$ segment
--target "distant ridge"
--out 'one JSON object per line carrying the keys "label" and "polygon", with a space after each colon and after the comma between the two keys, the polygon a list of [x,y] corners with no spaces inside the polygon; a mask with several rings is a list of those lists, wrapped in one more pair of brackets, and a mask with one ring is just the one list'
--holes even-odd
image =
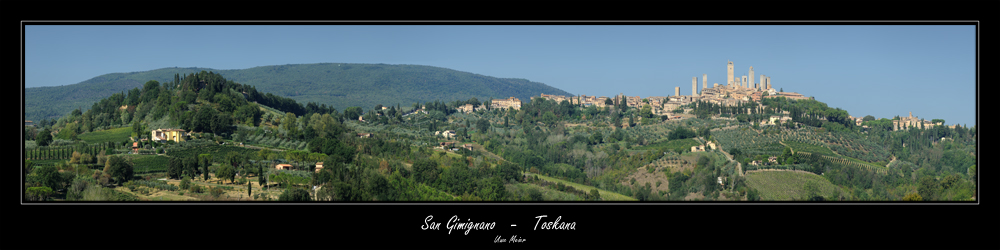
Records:
{"label": "distant ridge", "polygon": [[341,111],[352,106],[359,106],[366,110],[378,104],[409,107],[418,102],[422,103],[437,100],[448,102],[475,97],[481,101],[491,98],[505,98],[513,96],[525,101],[542,93],[548,94],[573,96],[567,92],[544,84],[523,79],[509,78],[498,78],[433,66],[341,63],[318,63],[263,66],[246,69],[222,70],[207,68],[165,68],[140,72],[106,74],[75,84],[63,86],[24,88],[25,119],[35,121],[60,117],[79,107],[87,109],[102,98],[134,88],[141,88],[142,84],[150,80],[166,83],[172,81],[175,74],[185,75],[202,71],[214,72],[234,82],[255,86],[258,91],[289,97],[304,105],[309,101],[334,107]]}

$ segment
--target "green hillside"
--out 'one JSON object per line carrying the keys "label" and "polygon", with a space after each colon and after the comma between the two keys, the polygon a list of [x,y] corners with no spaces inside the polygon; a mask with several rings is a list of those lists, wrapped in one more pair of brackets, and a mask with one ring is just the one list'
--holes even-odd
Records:
{"label": "green hillside", "polygon": [[175,74],[185,75],[205,71],[211,71],[235,82],[256,87],[258,91],[291,98],[300,103],[312,102],[333,107],[341,111],[352,106],[359,106],[366,110],[378,104],[409,107],[417,102],[463,100],[475,97],[483,102],[490,98],[505,98],[513,96],[525,101],[540,94],[571,95],[567,92],[544,84],[521,79],[499,78],[431,66],[411,65],[322,63],[266,66],[234,70],[218,70],[206,68],[166,68],[141,72],[105,74],[77,84],[54,87],[25,88],[25,119],[35,121],[60,117],[79,107],[86,109],[101,99],[142,86],[147,81],[171,82]]}
{"label": "green hillside", "polygon": [[24,88],[24,112],[26,120],[38,121],[44,119],[55,119],[65,115],[74,109],[81,108],[85,110],[91,107],[94,103],[115,93],[122,93],[134,88],[141,88],[145,82],[152,80],[163,82],[170,82],[175,74],[197,73],[203,70],[212,70],[207,68],[165,68],[150,71],[138,72],[104,74],[76,84],[59,86]]}
{"label": "green hillside", "polygon": [[761,200],[769,201],[792,200],[808,200],[809,197],[820,196],[828,200],[833,200],[840,196],[840,192],[837,186],[821,176],[809,173],[786,171],[767,171],[763,172],[758,172],[748,173],[746,177],[748,186],[759,191]]}

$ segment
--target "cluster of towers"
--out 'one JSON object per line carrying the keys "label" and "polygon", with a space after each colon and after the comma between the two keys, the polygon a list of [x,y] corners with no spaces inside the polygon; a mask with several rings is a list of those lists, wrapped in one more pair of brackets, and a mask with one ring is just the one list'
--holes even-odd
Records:
{"label": "cluster of towers", "polygon": [[747,89],[751,88],[759,90],[764,90],[771,89],[770,78],[762,74],[761,73],[759,82],[754,82],[755,78],[755,74],[754,69],[752,66],[749,69],[749,76],[744,75],[742,78],[734,78],[734,65],[732,61],[729,61],[727,67],[727,82],[728,86],[738,89],[742,88]]}
{"label": "cluster of towers", "polygon": [[[762,74],[760,76],[759,82],[755,82],[755,74],[754,69],[751,65],[748,75],[744,75],[740,78],[736,78],[734,72],[734,65],[732,61],[728,61],[727,70],[727,81],[726,86],[730,88],[738,90],[742,89],[744,90],[755,89],[759,91],[766,91],[771,89],[770,77],[768,77]],[[698,77],[692,77],[691,96],[699,96],[697,87],[698,83]],[[702,89],[708,89],[707,73],[702,75]],[[680,87],[675,87],[674,96],[680,96]],[[719,87],[718,83],[714,83],[712,88]]]}

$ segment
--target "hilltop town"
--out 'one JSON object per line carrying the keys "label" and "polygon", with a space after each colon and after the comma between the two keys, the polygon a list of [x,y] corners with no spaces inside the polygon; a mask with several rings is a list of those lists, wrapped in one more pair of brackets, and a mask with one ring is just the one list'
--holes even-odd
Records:
{"label": "hilltop town", "polygon": [[[779,91],[772,86],[771,77],[761,74],[756,82],[755,73],[753,67],[749,67],[748,75],[737,78],[734,74],[734,63],[730,60],[727,65],[727,80],[725,86],[717,83],[708,84],[707,74],[703,74],[701,78],[701,89],[698,88],[698,77],[692,77],[691,90],[688,95],[682,95],[679,86],[674,87],[674,93],[670,96],[626,96],[623,92],[611,98],[604,96],[590,96],[586,95],[572,96],[541,94],[530,99],[543,98],[558,103],[566,101],[573,105],[586,108],[592,106],[603,108],[608,106],[625,105],[630,108],[641,108],[645,105],[649,105],[654,115],[661,116],[666,116],[670,119],[678,119],[690,117],[686,115],[692,110],[680,108],[699,102],[709,103],[725,107],[745,106],[747,104],[757,104],[757,110],[761,108],[760,101],[765,98],[785,98],[789,100],[815,100],[811,97],[806,97],[801,93]],[[909,116],[893,119],[893,131],[916,127],[931,128],[944,125],[940,122],[935,123],[930,120],[919,119],[910,112]],[[508,108],[516,110],[522,106],[522,101],[514,97],[510,97],[506,99],[493,99],[490,108]],[[780,123],[792,119],[787,116],[775,116],[766,121],[762,121],[760,125],[774,125],[776,121]],[[459,112],[469,113],[477,110],[470,103],[457,108]],[[848,116],[848,119],[855,121],[857,126],[868,127],[863,125],[863,117]],[[949,125],[952,129],[958,125]]]}

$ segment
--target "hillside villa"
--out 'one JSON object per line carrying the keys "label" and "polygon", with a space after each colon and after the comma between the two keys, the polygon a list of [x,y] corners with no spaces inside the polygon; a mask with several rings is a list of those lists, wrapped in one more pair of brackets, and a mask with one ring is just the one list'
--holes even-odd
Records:
{"label": "hillside villa", "polygon": [[151,140],[160,142],[171,141],[180,142],[185,141],[184,137],[188,136],[189,134],[184,132],[186,131],[182,129],[155,129],[157,130],[152,130],[151,135]]}
{"label": "hillside villa", "polygon": [[291,170],[292,166],[293,165],[287,164],[279,164],[275,165],[275,168],[279,170]]}
{"label": "hillside villa", "polygon": [[454,137],[456,134],[457,133],[453,130],[448,130],[444,131],[435,131],[435,136],[441,135],[442,136],[449,139]]}

